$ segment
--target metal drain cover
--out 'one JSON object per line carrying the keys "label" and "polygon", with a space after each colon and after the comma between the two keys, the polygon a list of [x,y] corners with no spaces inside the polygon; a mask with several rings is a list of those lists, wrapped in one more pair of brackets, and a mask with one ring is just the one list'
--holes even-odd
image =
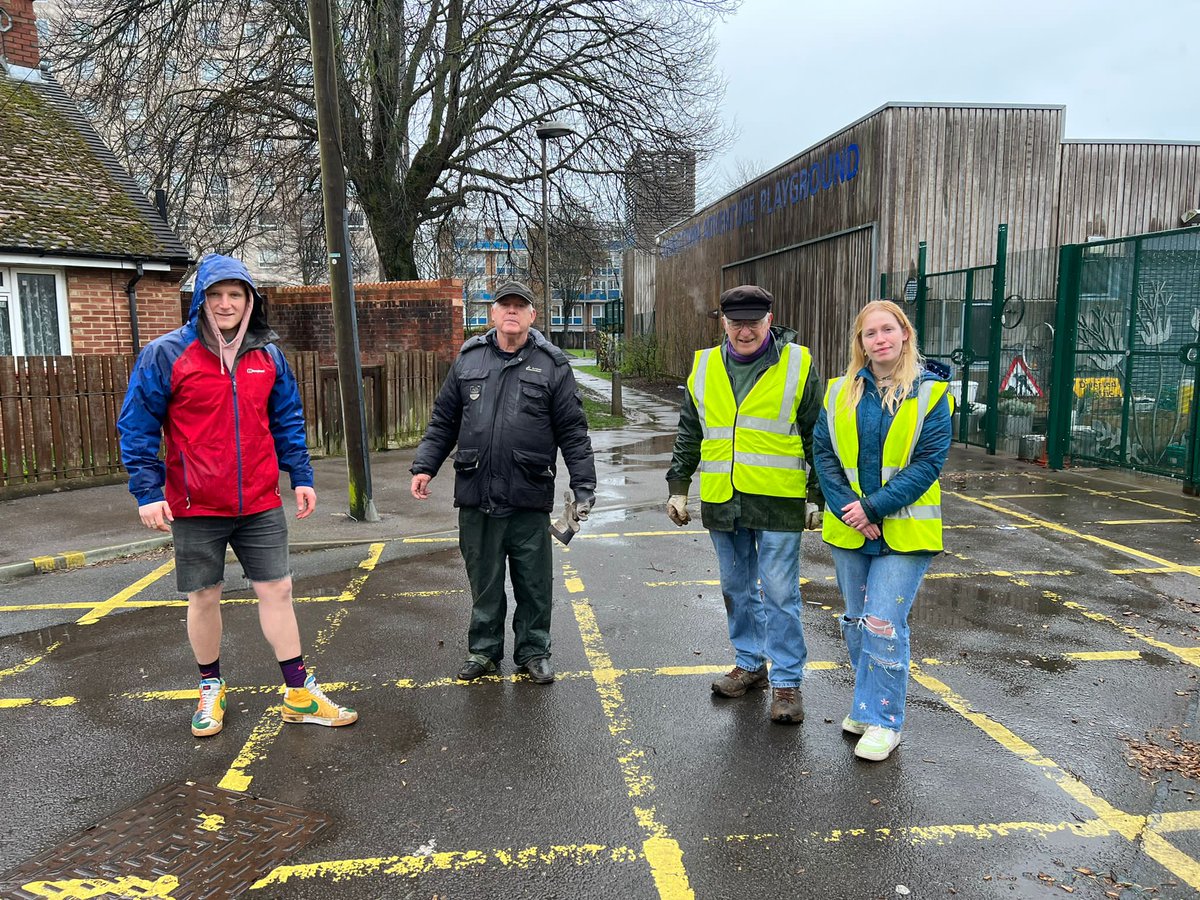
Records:
{"label": "metal drain cover", "polygon": [[27,900],[117,897],[174,900],[237,897],[332,823],[328,816],[273,801],[206,785],[185,782],[173,784],[0,875],[0,897]]}

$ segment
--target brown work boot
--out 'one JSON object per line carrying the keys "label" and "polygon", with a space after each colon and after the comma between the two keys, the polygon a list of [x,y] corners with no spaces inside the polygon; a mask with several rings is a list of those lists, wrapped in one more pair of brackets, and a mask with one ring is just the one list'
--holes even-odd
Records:
{"label": "brown work boot", "polygon": [[790,687],[772,688],[772,703],[770,709],[770,717],[773,722],[784,724],[800,724],[804,718],[803,700],[798,688]]}
{"label": "brown work boot", "polygon": [[713,681],[711,687],[713,692],[725,697],[733,698],[743,696],[750,687],[765,687],[767,683],[767,671],[765,667],[759,669],[755,671],[749,671],[735,665],[731,671]]}

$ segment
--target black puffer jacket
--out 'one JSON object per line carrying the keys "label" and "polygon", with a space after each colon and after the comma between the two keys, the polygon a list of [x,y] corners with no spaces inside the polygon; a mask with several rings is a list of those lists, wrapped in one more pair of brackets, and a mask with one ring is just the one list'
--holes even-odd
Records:
{"label": "black puffer jacket", "polygon": [[518,509],[552,511],[557,457],[561,447],[572,489],[594,491],[596,483],[595,464],[585,415],[567,356],[533,328],[525,347],[507,360],[497,347],[494,329],[465,343],[437,397],[431,419],[411,467],[411,473],[435,475],[456,444],[454,506],[479,507],[485,513],[502,517]]}

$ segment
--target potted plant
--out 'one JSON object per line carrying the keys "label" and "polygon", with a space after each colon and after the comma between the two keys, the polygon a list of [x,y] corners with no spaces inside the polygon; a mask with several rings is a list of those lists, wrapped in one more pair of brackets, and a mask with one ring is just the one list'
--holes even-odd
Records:
{"label": "potted plant", "polygon": [[1001,397],[997,403],[998,421],[998,432],[1018,437],[1030,432],[1032,428],[1032,418],[1035,406],[1032,402],[1016,397]]}

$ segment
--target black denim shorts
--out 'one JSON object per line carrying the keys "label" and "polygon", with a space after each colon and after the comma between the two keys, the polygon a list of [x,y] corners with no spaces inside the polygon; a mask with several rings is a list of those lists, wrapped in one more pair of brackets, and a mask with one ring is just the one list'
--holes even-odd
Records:
{"label": "black denim shorts", "polygon": [[247,516],[228,517],[212,516],[177,517],[172,524],[175,553],[177,590],[184,593],[195,592],[223,582],[227,546],[232,547],[248,579],[253,582],[277,581],[289,575],[286,514],[281,506],[273,509]]}

